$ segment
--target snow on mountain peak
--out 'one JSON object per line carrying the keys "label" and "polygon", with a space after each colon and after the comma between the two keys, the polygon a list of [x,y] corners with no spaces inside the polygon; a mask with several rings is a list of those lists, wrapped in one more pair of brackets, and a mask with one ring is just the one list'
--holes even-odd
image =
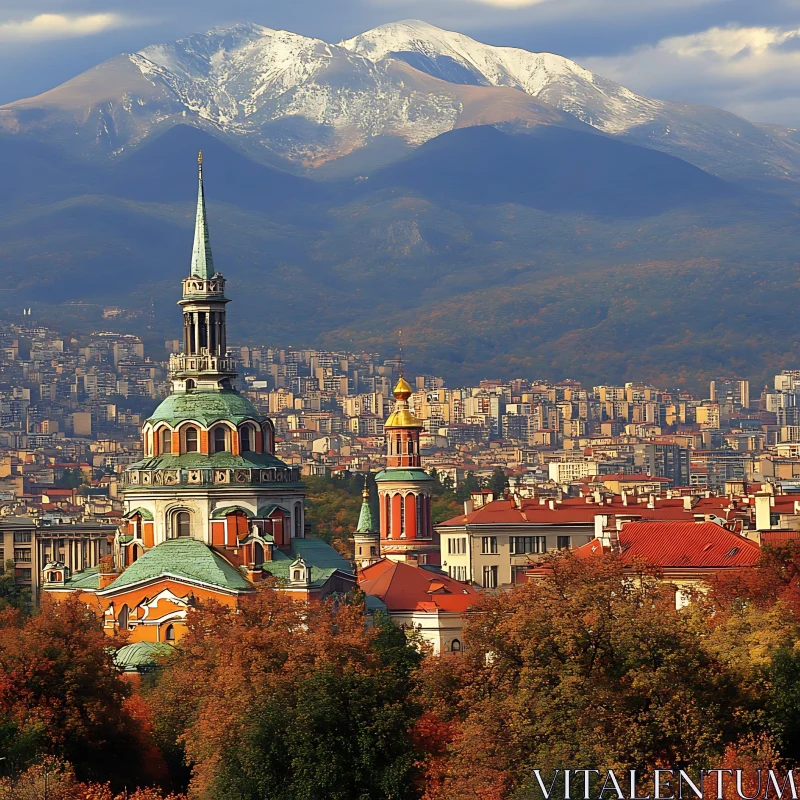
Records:
{"label": "snow on mountain peak", "polygon": [[408,20],[379,26],[340,44],[377,62],[390,58],[400,58],[415,67],[451,82],[516,88],[553,105],[606,132],[619,133],[652,119],[663,104],[637,95],[614,83],[595,75],[567,58],[550,53],[537,53],[518,48],[487,45],[460,33],[445,30],[417,20]]}

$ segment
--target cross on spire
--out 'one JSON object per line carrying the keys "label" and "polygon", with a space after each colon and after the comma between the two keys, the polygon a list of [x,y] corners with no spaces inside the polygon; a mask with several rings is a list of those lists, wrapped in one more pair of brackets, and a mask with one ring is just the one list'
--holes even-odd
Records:
{"label": "cross on spire", "polygon": [[207,280],[213,277],[215,270],[210,246],[208,226],[207,224],[202,172],[203,156],[202,151],[198,151],[198,195],[193,249],[190,276]]}

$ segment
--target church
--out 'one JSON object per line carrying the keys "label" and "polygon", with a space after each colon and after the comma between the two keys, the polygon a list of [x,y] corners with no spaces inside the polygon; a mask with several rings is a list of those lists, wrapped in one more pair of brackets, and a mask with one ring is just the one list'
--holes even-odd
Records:
{"label": "church", "polygon": [[186,630],[187,611],[195,604],[209,599],[233,607],[265,578],[279,577],[281,589],[299,600],[313,601],[350,591],[357,584],[350,563],[322,540],[304,537],[304,490],[299,471],[276,458],[274,427],[235,387],[236,366],[227,349],[225,279],[215,268],[210,246],[205,204],[201,153],[198,158],[198,199],[190,274],[182,281],[183,351],[170,357],[171,392],[142,427],[143,459],[127,467],[120,479],[126,519],[116,534],[113,554],[94,569],[72,574],[65,564],[53,561],[44,567],[44,590],[53,595],[76,592],[102,616],[106,633],[128,632],[131,643],[126,650],[147,661],[149,650],[178,641]]}

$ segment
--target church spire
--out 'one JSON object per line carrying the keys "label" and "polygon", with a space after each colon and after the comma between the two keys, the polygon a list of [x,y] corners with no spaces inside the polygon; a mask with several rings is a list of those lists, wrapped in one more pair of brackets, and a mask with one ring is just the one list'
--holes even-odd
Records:
{"label": "church spire", "polygon": [[202,172],[203,156],[202,151],[198,152],[198,194],[194,240],[191,269],[190,276],[206,280],[211,279],[215,273],[212,254],[210,246],[205,204]]}

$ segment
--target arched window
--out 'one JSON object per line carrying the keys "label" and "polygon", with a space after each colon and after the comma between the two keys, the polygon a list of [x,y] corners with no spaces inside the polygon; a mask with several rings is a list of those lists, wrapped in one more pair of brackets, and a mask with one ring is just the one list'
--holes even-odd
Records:
{"label": "arched window", "polygon": [[195,389],[196,384],[194,380],[188,379],[190,380],[186,380],[185,385],[185,389],[187,392],[192,390]]}
{"label": "arched window", "polygon": [[189,513],[185,511],[179,511],[174,516],[174,535],[177,537],[191,537],[191,518]]}
{"label": "arched window", "polygon": [[413,455],[414,453],[414,443],[413,439],[409,439],[408,442],[408,454]]}
{"label": "arched window", "polygon": [[302,572],[299,570],[295,570],[293,573],[293,580],[296,581],[301,581],[302,579]]}
{"label": "arched window", "polygon": [[212,452],[224,452],[227,450],[226,437],[226,431],[224,426],[219,425],[213,429]]}
{"label": "arched window", "polygon": [[264,562],[264,548],[259,542],[255,542],[253,546],[253,563],[257,566],[261,566]]}
{"label": "arched window", "polygon": [[129,625],[129,609],[126,603],[120,609],[118,616],[118,624],[119,630],[127,630]]}
{"label": "arched window", "polygon": [[455,638],[452,642],[451,647],[451,651],[453,652],[457,652],[461,651],[461,644],[460,640],[456,639]]}
{"label": "arched window", "polygon": [[165,640],[168,642],[175,642],[175,635],[174,626],[171,624],[166,627],[165,633]]}
{"label": "arched window", "polygon": [[268,422],[262,426],[262,440],[264,444],[263,446],[264,452],[272,454],[274,451],[273,430],[271,424]]}
{"label": "arched window", "polygon": [[139,545],[135,544],[131,546],[131,563],[135,562],[141,554],[141,549]]}
{"label": "arched window", "polygon": [[240,438],[241,452],[249,452],[253,450],[253,441],[252,428],[248,425],[244,425],[240,430]]}
{"label": "arched window", "polygon": [[386,529],[387,534],[387,538],[392,538],[392,512],[391,497],[388,493],[384,497],[385,507]]}
{"label": "arched window", "polygon": [[198,430],[193,427],[188,427],[185,432],[185,451],[188,453],[199,451],[199,439]]}
{"label": "arched window", "polygon": [[172,454],[172,431],[167,428],[163,428],[160,432],[160,450],[161,454]]}
{"label": "arched window", "polygon": [[302,513],[302,503],[296,503],[294,511],[294,538],[302,538],[303,534]]}
{"label": "arched window", "polygon": [[401,536],[405,536],[406,532],[406,528],[405,497],[399,494],[400,498],[400,532]]}
{"label": "arched window", "polygon": [[416,518],[418,535],[422,536],[426,536],[428,532],[425,518],[424,509],[425,498],[421,493],[416,496]]}

